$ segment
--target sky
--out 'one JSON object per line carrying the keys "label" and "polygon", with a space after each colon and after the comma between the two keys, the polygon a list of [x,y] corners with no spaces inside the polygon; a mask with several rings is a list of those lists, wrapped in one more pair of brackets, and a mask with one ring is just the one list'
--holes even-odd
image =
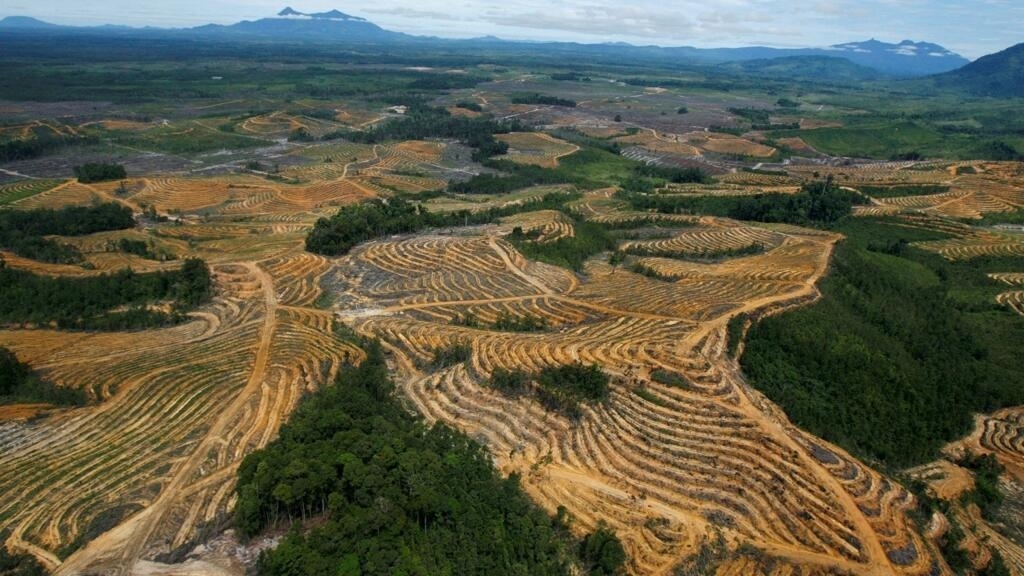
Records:
{"label": "sky", "polygon": [[178,0],[174,2],[142,0],[3,0],[0,4],[0,16],[25,15],[64,25],[124,24],[134,26],[185,27],[213,23],[226,24],[272,16],[288,4],[303,13],[335,9],[367,19],[387,29],[411,34],[458,38],[492,35],[507,39],[576,41],[589,43],[616,41],[667,46],[729,47],[758,45],[778,47],[818,47],[873,38],[893,43],[906,39],[937,43],[972,60],[1024,41],[1024,0],[817,0],[790,2],[775,0],[508,0],[498,3],[475,0],[378,0],[359,2],[348,0]]}

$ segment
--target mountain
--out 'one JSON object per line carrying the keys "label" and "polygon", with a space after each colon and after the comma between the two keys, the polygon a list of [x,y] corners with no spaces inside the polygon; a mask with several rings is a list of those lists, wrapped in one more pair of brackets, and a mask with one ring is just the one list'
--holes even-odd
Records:
{"label": "mountain", "polygon": [[696,57],[719,62],[759,60],[798,56],[829,56],[842,58],[859,65],[893,76],[909,77],[930,75],[956,69],[969,63],[967,59],[936,44],[906,40],[896,44],[885,43],[873,39],[868,41],[839,44],[823,48],[781,49],[762,47],[729,48],[700,50]]}
{"label": "mountain", "polygon": [[254,21],[243,21],[227,26],[212,24],[180,31],[182,35],[207,37],[211,39],[223,40],[236,39],[271,40],[295,42],[381,42],[396,41],[408,38],[405,34],[389,31],[363,19],[319,18],[310,17],[306,18],[282,17],[284,18],[265,18]]}
{"label": "mountain", "polygon": [[61,28],[61,26],[45,22],[32,17],[20,16],[10,16],[0,20],[0,29],[40,30],[41,29],[54,29]]}
{"label": "mountain", "polygon": [[317,13],[304,13],[296,10],[289,6],[279,12],[277,17],[260,19],[255,21],[244,21],[225,26],[212,24],[181,31],[185,34],[204,36],[215,36],[222,39],[240,39],[283,40],[299,42],[385,42],[402,40],[410,37],[404,34],[385,30],[363,18],[350,15],[337,10]]}
{"label": "mountain", "polygon": [[280,17],[287,17],[291,16],[298,17],[308,17],[314,19],[340,20],[355,21],[361,21],[365,23],[366,19],[349,15],[335,9],[327,12],[308,14],[297,11],[290,7],[287,7],[277,14]]}
{"label": "mountain", "polygon": [[897,44],[889,44],[872,39],[868,41],[835,45],[825,49],[836,55],[846,58],[852,62],[894,75],[924,75],[949,71],[968,64],[969,60],[936,44],[924,42],[916,42],[905,40]]}
{"label": "mountain", "polygon": [[987,55],[957,70],[936,76],[931,79],[937,87],[959,90],[978,96],[1005,97],[1024,97],[1024,42],[994,54]]}
{"label": "mountain", "polygon": [[737,73],[774,78],[788,78],[838,82],[850,82],[854,83],[884,79],[885,74],[877,70],[854,63],[842,57],[834,56],[788,56],[777,58],[727,62],[718,66],[718,68]]}
{"label": "mountain", "polygon": [[[697,64],[714,65],[730,62],[762,61],[781,58],[802,57],[835,57],[891,76],[916,77],[951,71],[967,64],[968,60],[936,44],[906,40],[894,45],[874,40],[841,44],[823,48],[783,49],[762,47],[722,48],[705,49],[685,46],[679,47],[635,46],[623,43],[583,44],[560,42],[522,42],[493,39],[453,40],[415,36],[386,30],[362,18],[336,10],[308,14],[287,6],[274,17],[225,25],[212,24],[189,29],[125,29],[116,31],[121,38],[139,34],[143,37],[183,37],[195,40],[229,41],[242,40],[299,43],[405,42],[426,43],[452,49],[473,50],[484,44],[490,49],[524,50],[537,51],[553,56],[630,58],[677,64]],[[102,29],[58,26],[25,17],[9,17],[0,22],[0,30],[11,32],[48,31],[54,33],[96,33]],[[806,65],[830,74],[854,78],[861,73],[851,68],[830,71],[807,60]],[[799,72],[800,67],[791,62],[775,64]]]}

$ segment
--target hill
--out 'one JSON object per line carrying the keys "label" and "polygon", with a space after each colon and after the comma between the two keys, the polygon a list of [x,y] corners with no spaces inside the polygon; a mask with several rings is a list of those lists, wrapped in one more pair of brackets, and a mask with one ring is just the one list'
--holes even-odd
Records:
{"label": "hill", "polygon": [[0,29],[15,29],[28,30],[51,29],[60,28],[60,26],[42,21],[35,18],[24,16],[10,16],[0,20]]}
{"label": "hill", "polygon": [[934,77],[936,87],[956,89],[978,96],[1003,97],[1017,97],[1024,96],[1024,42],[994,54],[987,55],[957,70]]}
{"label": "hill", "polygon": [[830,56],[789,56],[776,58],[729,62],[719,66],[720,69],[738,73],[775,78],[812,79],[819,81],[848,82],[857,82],[878,80],[887,76],[879,71],[868,67],[856,64],[842,57]]}
{"label": "hill", "polygon": [[801,56],[821,56],[841,58],[860,66],[866,67],[888,75],[906,77],[920,76],[945,72],[958,68],[968,63],[967,59],[936,44],[906,40],[896,44],[886,43],[872,39],[867,41],[839,44],[821,48],[782,49],[762,47],[725,48],[697,50],[692,56],[712,62],[749,61]]}

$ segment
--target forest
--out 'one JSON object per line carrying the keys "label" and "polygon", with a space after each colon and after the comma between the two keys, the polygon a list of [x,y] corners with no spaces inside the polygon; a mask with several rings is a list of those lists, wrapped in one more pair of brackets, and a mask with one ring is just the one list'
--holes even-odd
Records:
{"label": "forest", "polygon": [[939,238],[939,233],[913,230],[881,220],[858,219],[844,222],[837,228],[848,237],[837,246],[830,275],[821,283],[822,299],[812,306],[763,320],[750,330],[741,362],[753,385],[779,404],[796,424],[860,455],[893,467],[903,467],[935,459],[939,447],[969,431],[973,413],[1024,403],[1024,357],[1019,352],[1019,343],[1024,341],[1024,321],[993,301],[998,288],[985,272],[1024,267],[1023,258],[1004,257],[952,262],[909,245],[913,241]]}
{"label": "forest", "polygon": [[538,509],[520,489],[516,475],[502,479],[494,469],[489,454],[478,443],[442,424],[427,427],[398,403],[379,342],[363,342],[368,357],[357,366],[345,365],[333,383],[304,400],[272,444],[247,456],[239,468],[235,523],[248,537],[275,526],[292,526],[277,548],[262,553],[258,572],[269,575],[523,575],[568,575],[572,564],[581,563],[592,574],[616,574],[626,557],[612,532],[602,527],[577,544],[568,534],[564,513],[554,520]]}
{"label": "forest", "polygon": [[88,183],[126,179],[127,173],[123,165],[111,163],[86,163],[86,164],[74,166],[73,171],[79,182],[84,183]]}
{"label": "forest", "polygon": [[13,210],[0,212],[0,247],[11,251],[20,256],[46,262],[61,263],[71,263],[80,261],[81,255],[75,248],[44,237],[48,235],[79,236],[99,232],[132,228],[135,224],[131,209],[118,203],[104,203],[86,207],[72,206],[56,209]]}
{"label": "forest", "polygon": [[824,180],[804,185],[798,194],[759,194],[752,196],[678,196],[640,193],[628,191],[619,193],[635,210],[654,210],[661,213],[677,213],[711,215],[749,221],[786,223],[800,225],[813,225],[832,224],[849,215],[854,205],[867,204],[869,200],[859,194],[841,189],[828,177]]}
{"label": "forest", "polygon": [[[209,300],[212,294],[212,284],[209,267],[200,259],[186,259],[180,270],[140,274],[127,269],[110,274],[77,278],[71,277],[51,277],[5,267],[0,268],[0,289],[5,297],[0,300],[0,323],[23,325],[52,325],[64,329],[97,330],[119,330],[145,328],[168,325],[183,321],[187,311]],[[170,307],[160,305],[170,301]]]}
{"label": "forest", "polygon": [[554,192],[546,194],[540,198],[500,208],[494,207],[482,211],[472,212],[465,210],[446,213],[432,213],[426,207],[412,203],[399,196],[384,200],[377,199],[359,204],[342,207],[337,213],[329,218],[320,218],[307,236],[305,244],[307,251],[332,256],[343,255],[360,243],[387,235],[417,232],[425,229],[490,223],[500,218],[523,212],[563,208],[566,202],[579,198],[578,194]]}

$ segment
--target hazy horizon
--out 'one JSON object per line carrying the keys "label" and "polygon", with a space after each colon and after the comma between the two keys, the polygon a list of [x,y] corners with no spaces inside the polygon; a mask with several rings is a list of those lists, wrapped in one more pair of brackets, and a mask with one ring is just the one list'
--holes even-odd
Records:
{"label": "hazy horizon", "polygon": [[476,0],[456,2],[389,0],[375,2],[370,6],[326,0],[261,0],[242,2],[231,0],[184,0],[172,6],[162,3],[101,0],[85,5],[67,0],[12,1],[0,16],[30,16],[55,24],[87,26],[105,24],[168,27],[189,27],[210,23],[227,24],[273,16],[287,5],[305,13],[334,9],[365,18],[387,29],[408,34],[460,38],[492,35],[511,40],[559,40],[591,43],[615,41],[666,46],[728,47],[760,45],[783,48],[824,46],[873,38],[891,43],[907,39],[935,43],[972,60],[1022,42],[1018,24],[1024,20],[1024,4],[1006,0],[981,0],[973,2],[906,0],[821,0],[797,6],[759,0],[728,0],[711,4],[689,0],[668,5],[646,0],[624,5],[604,0],[574,0],[558,3],[523,0],[495,6]]}

